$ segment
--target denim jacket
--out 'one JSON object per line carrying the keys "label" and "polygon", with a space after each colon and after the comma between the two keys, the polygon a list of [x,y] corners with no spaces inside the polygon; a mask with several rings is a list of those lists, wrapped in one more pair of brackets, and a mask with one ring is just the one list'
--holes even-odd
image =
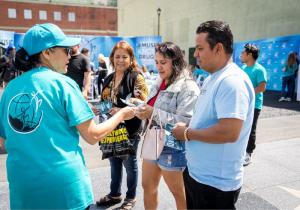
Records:
{"label": "denim jacket", "polygon": [[[183,122],[187,124],[190,122],[195,104],[200,91],[196,83],[188,74],[187,70],[183,70],[185,71],[169,86],[168,86],[166,90],[161,90],[158,96],[154,105],[153,121],[159,126],[159,116],[162,123],[163,128],[165,123],[169,123],[174,124],[178,122]],[[155,84],[152,87],[148,99],[149,100],[156,95],[162,82],[162,78],[158,78]]]}

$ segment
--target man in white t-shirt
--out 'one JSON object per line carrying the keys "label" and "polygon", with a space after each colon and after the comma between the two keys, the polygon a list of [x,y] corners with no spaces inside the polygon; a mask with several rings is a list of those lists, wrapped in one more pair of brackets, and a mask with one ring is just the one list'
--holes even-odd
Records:
{"label": "man in white t-shirt", "polygon": [[227,23],[220,21],[208,21],[203,23],[197,28],[196,35],[196,47],[194,56],[197,60],[199,66],[210,74],[202,86],[189,127],[179,123],[174,129],[173,133],[177,139],[186,141],[186,149],[187,167],[184,173],[184,180],[186,191],[187,209],[235,209],[235,204],[238,198],[242,184],[243,174],[243,162],[246,148],[252,123],[255,97],[253,86],[247,75],[235,64],[231,60],[233,49],[233,36]]}

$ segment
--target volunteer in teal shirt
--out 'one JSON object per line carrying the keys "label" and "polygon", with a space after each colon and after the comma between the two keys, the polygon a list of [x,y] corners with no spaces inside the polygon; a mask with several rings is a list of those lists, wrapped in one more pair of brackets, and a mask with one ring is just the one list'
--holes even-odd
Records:
{"label": "volunteer in teal shirt", "polygon": [[257,59],[259,55],[259,48],[255,45],[251,44],[247,44],[244,46],[244,50],[241,55],[241,61],[245,64],[242,68],[244,71],[249,77],[253,85],[255,92],[255,103],[254,116],[250,135],[246,151],[247,152],[245,157],[244,164],[242,165],[246,166],[251,163],[251,156],[256,146],[255,141],[256,143],[256,130],[258,118],[260,113],[263,106],[263,93],[266,89],[267,78],[267,74],[265,69],[262,65],[257,62]]}
{"label": "volunteer in teal shirt", "polygon": [[116,127],[118,123],[126,119],[132,118],[134,114],[132,108],[124,108],[109,120],[97,126],[92,119],[95,115],[83,97],[77,84],[71,79],[60,73],[65,73],[70,56],[68,47],[79,44],[80,38],[67,38],[59,27],[53,24],[43,24],[34,26],[27,31],[24,37],[23,46],[16,54],[16,63],[18,68],[26,72],[10,82],[2,95],[0,106],[0,135],[4,140],[6,149],[8,154],[6,166],[10,193],[10,209],[85,209],[94,202],[89,174],[86,168],[79,140],[80,133],[89,144],[95,144]]}
{"label": "volunteer in teal shirt", "polygon": [[[260,86],[266,86],[267,78],[267,76],[265,68],[260,64],[256,62],[251,66],[246,65],[242,66],[242,68],[244,71],[249,77],[255,89],[256,88]],[[255,97],[255,108],[261,110],[263,106],[263,92],[259,91],[257,91]],[[262,90],[266,88],[264,87],[264,88],[262,87]]]}

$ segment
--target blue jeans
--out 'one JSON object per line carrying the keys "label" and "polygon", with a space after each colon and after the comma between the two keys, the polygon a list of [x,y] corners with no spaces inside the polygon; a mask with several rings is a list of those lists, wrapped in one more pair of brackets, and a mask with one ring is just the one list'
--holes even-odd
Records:
{"label": "blue jeans", "polygon": [[[134,155],[129,155],[127,159],[123,159],[118,157],[115,157],[109,158],[111,169],[111,176],[110,191],[109,195],[116,197],[121,196],[121,190],[123,171],[123,164],[125,168],[127,176],[127,187],[126,198],[130,199],[134,199],[136,196],[136,190],[138,178],[138,167],[136,154]],[[136,152],[139,143],[139,139],[131,139],[130,141],[132,142],[135,150]]]}
{"label": "blue jeans", "polygon": [[[292,98],[293,96],[295,84],[295,79],[294,75],[290,75],[292,76],[287,76],[282,78],[282,85],[281,96],[283,97],[287,97]],[[287,92],[285,91],[286,89],[287,87]]]}

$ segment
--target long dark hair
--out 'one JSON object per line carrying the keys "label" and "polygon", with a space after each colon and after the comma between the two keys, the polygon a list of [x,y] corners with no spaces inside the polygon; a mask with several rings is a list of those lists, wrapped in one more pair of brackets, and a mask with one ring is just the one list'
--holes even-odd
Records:
{"label": "long dark hair", "polygon": [[39,57],[40,53],[35,54],[30,56],[28,54],[24,48],[20,48],[16,53],[15,58],[15,62],[16,68],[20,70],[25,72],[30,70],[35,67],[40,63]]}
{"label": "long dark hair", "polygon": [[174,82],[177,78],[183,71],[187,67],[187,63],[184,59],[183,53],[181,49],[175,44],[171,42],[165,42],[163,43],[157,44],[155,47],[155,53],[160,53],[163,57],[168,58],[172,60],[172,69],[173,71],[168,85]]}
{"label": "long dark hair", "polygon": [[288,67],[290,67],[291,68],[293,64],[295,64],[297,59],[295,53],[291,53],[288,55],[288,59],[287,63]]}

